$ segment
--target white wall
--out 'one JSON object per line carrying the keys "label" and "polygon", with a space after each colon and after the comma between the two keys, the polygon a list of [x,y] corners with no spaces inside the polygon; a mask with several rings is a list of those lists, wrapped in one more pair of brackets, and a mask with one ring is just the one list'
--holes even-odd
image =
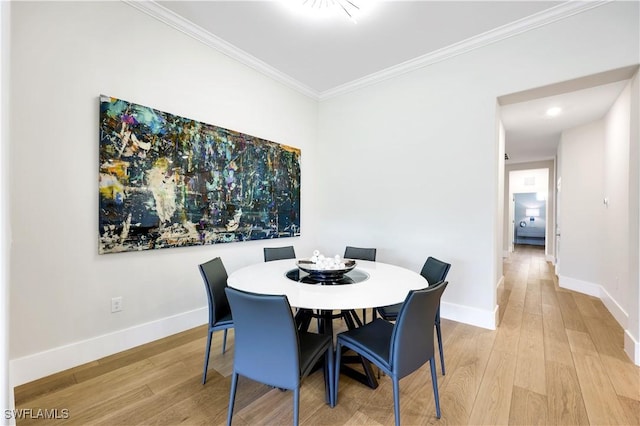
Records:
{"label": "white wall", "polygon": [[[511,194],[518,193],[542,193],[547,195],[549,178],[549,167],[535,167],[531,165],[535,163],[517,163],[519,164],[506,166],[509,172],[509,191]],[[534,164],[548,164],[553,165],[552,161],[547,162],[537,162]]]}
{"label": "white wall", "polygon": [[604,205],[603,214],[604,235],[602,255],[603,271],[603,280],[601,284],[603,288],[613,300],[619,301],[620,308],[627,314],[630,304],[627,293],[630,286],[629,277],[629,183],[630,117],[630,89],[628,85],[611,108],[604,120],[605,132],[603,180],[604,184],[602,197],[608,199],[608,205]]}
{"label": "white wall", "polygon": [[561,272],[561,259],[563,247],[560,240],[563,228],[562,223],[562,200],[563,196],[562,189],[562,172],[563,158],[561,146],[560,142],[556,153],[554,190],[556,198],[555,199],[556,206],[555,217],[555,236],[554,240],[555,256],[555,272],[558,277]]}
{"label": "white wall", "polygon": [[[314,246],[313,230],[317,227],[315,194],[315,150],[318,103],[230,59],[122,2],[14,2],[12,6],[11,97],[11,164],[10,207],[13,244],[11,255],[11,334],[10,351],[14,385],[153,339],[207,322],[206,295],[196,264],[220,255],[229,271],[263,260],[262,246],[294,244],[299,253],[310,252]],[[164,111],[297,147],[302,149],[302,237],[262,242],[258,241],[98,256],[97,182],[99,94],[111,95]],[[122,295],[124,310],[113,315],[110,311],[110,298]]]}
{"label": "white wall", "polygon": [[[443,297],[442,316],[489,327],[495,326],[495,286],[501,276],[495,258],[502,255],[502,245],[495,242],[498,198],[498,169],[501,165],[495,123],[496,97],[608,70],[638,62],[638,3],[613,2],[548,25],[339,97],[322,101],[320,109],[319,163],[335,173],[323,179],[319,198],[326,230],[319,237],[323,245],[339,247],[347,243],[377,245],[380,259],[418,270],[427,256],[432,255],[452,263],[447,291]],[[352,191],[338,191],[346,186]]]}
{"label": "white wall", "polygon": [[[9,199],[8,195],[9,179],[9,113],[8,103],[9,99],[9,57],[10,45],[9,41],[10,15],[10,2],[0,2],[0,124],[0,272],[0,413],[4,414],[6,409],[13,409],[13,398],[12,389],[9,385],[9,299],[10,295],[9,286],[9,257],[11,238],[8,209]],[[9,424],[14,421],[2,415],[2,424]]]}
{"label": "white wall", "polygon": [[638,227],[639,215],[638,181],[639,171],[638,156],[640,116],[638,106],[640,100],[639,77],[636,73],[611,108],[605,118],[605,147],[604,166],[605,195],[609,202],[604,214],[606,234],[605,242],[606,270],[606,279],[602,284],[601,297],[608,308],[625,329],[625,350],[636,364],[640,365],[640,324],[637,313],[640,309],[638,272],[639,250]]}
{"label": "white wall", "polygon": [[[320,194],[327,231],[318,237],[324,245],[341,246],[348,243],[377,246],[378,260],[401,265],[418,271],[428,256],[433,256],[452,264],[445,299],[449,305],[443,306],[442,315],[447,316],[447,309],[464,309],[455,319],[480,323],[487,327],[495,327],[493,295],[489,290],[497,284],[494,251],[498,156],[497,137],[495,133],[495,96],[477,92],[470,96],[465,92],[473,86],[474,75],[460,71],[465,68],[460,57],[326,102],[321,103],[319,161],[335,170],[334,174],[323,179],[324,189]],[[335,191],[344,186],[356,189],[352,191]]]}
{"label": "white wall", "polygon": [[569,279],[591,286],[597,286],[602,282],[605,273],[602,258],[604,240],[603,217],[604,212],[603,201],[603,163],[605,127],[603,119],[562,133],[559,149],[562,160],[562,171],[561,194],[559,200],[561,230],[560,251],[562,269],[559,278],[561,285]]}
{"label": "white wall", "polygon": [[[504,208],[505,204],[504,193],[503,189],[505,186],[505,152],[506,134],[504,126],[501,120],[499,110],[501,109],[497,101],[496,103],[496,126],[498,153],[497,184],[496,188],[497,192],[497,213],[495,217],[495,228],[496,230],[494,243],[498,252],[503,251],[502,242],[504,238],[504,227],[501,225],[508,220],[508,214],[509,210]],[[503,268],[503,256],[496,256],[495,261],[496,275],[498,279],[495,286],[497,287],[504,283]],[[493,303],[497,308],[497,302],[498,295],[496,291]],[[499,318],[496,314],[496,326]],[[494,311],[497,315],[497,309]]]}
{"label": "white wall", "polygon": [[629,315],[625,332],[625,350],[638,366],[640,363],[640,244],[639,240],[640,232],[640,72],[634,76],[630,83],[630,139],[629,162],[629,241],[629,287],[628,291],[629,307],[628,313]]}

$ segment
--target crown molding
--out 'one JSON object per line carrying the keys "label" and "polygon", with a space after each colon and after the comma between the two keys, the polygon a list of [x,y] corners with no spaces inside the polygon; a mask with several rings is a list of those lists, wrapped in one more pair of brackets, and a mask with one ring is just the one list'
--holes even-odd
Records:
{"label": "crown molding", "polygon": [[401,75],[482,47],[549,24],[583,12],[615,0],[599,0],[597,1],[569,1],[527,17],[488,31],[459,42],[369,75],[325,91],[320,94],[320,100],[324,100],[351,92]]}
{"label": "crown molding", "polygon": [[207,31],[152,0],[121,0],[131,6],[192,37],[219,52],[311,98],[320,101],[345,94],[416,70],[430,65],[549,24],[603,5],[616,0],[607,0],[567,1],[559,5],[459,42],[350,82],[322,92],[315,90]]}
{"label": "crown molding", "polygon": [[170,10],[152,0],[121,0],[125,3],[162,22],[201,42],[219,52],[283,84],[284,85],[316,100],[320,99],[320,93],[244,51],[238,48],[224,40],[214,35],[192,22],[187,20]]}

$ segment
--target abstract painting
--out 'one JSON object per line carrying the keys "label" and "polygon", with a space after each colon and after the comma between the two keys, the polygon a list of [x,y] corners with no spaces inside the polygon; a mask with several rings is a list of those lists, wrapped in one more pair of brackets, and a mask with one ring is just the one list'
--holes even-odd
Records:
{"label": "abstract painting", "polygon": [[245,134],[171,114],[116,98],[100,95],[99,152],[99,254],[299,236],[300,232],[300,149],[280,144]]}

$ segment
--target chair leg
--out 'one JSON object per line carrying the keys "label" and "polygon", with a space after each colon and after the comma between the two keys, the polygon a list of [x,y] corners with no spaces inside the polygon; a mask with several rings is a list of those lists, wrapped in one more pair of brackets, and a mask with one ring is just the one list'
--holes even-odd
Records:
{"label": "chair leg", "polygon": [[326,399],[328,396],[328,402],[331,408],[335,407],[334,396],[334,363],[333,344],[325,353],[325,385]]}
{"label": "chair leg", "polygon": [[331,383],[333,379],[332,375],[330,374],[329,370],[328,349],[325,353],[324,358],[323,374],[325,389],[325,403],[331,404],[332,402]]}
{"label": "chair leg", "polygon": [[231,426],[234,406],[235,400],[236,390],[237,386],[238,374],[234,371],[232,375],[232,378],[230,394],[228,411],[227,426]]}
{"label": "chair leg", "polygon": [[335,384],[333,380],[334,373],[336,369],[335,359],[335,355],[333,347],[333,343],[328,351],[329,363],[329,376],[331,379],[330,383],[331,403],[329,407],[334,408],[336,404],[336,396]]}
{"label": "chair leg", "polygon": [[204,367],[202,380],[202,384],[204,385],[206,381],[207,372],[210,353],[211,342],[212,336],[213,331],[209,331],[208,333],[208,337],[206,345],[205,354]]}
{"label": "chair leg", "polygon": [[334,367],[334,374],[333,397],[333,403],[334,407],[337,403],[337,400],[339,383],[339,379],[341,364],[341,359],[342,345],[338,343],[336,349],[336,355]]}
{"label": "chair leg", "polygon": [[366,309],[362,309],[362,318],[363,316],[362,320],[363,324],[366,324],[367,323],[366,318]]}
{"label": "chair leg", "polygon": [[294,403],[293,412],[293,422],[294,426],[298,426],[299,422],[299,398],[300,390],[299,386],[294,389],[294,400],[293,405]]}
{"label": "chair leg", "polygon": [[441,418],[441,414],[439,400],[439,394],[437,382],[437,377],[435,363],[435,357],[432,357],[429,362],[430,362],[430,366],[432,379],[432,382],[434,394],[436,410],[436,416],[439,420]]}
{"label": "chair leg", "polygon": [[226,350],[227,335],[228,329],[224,329],[223,344],[222,349],[222,353],[224,354]]}
{"label": "chair leg", "polygon": [[443,350],[442,338],[441,331],[440,323],[436,321],[435,325],[436,331],[440,357],[442,374],[445,375],[445,364]]}
{"label": "chair leg", "polygon": [[393,388],[394,406],[395,422],[395,426],[400,426],[400,415],[399,392],[399,378],[395,377],[393,377]]}

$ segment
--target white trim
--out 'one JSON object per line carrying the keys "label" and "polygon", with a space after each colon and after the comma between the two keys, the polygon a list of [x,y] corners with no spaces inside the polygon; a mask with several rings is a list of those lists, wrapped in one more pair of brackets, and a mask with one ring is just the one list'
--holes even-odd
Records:
{"label": "white trim", "polygon": [[[144,344],[205,324],[208,316],[208,311],[206,307],[128,328],[23,357],[10,360],[10,366],[11,388],[123,351]],[[441,309],[441,314],[443,318],[487,329],[496,330],[498,307],[492,312],[450,303],[442,302]]]}
{"label": "white trim", "polygon": [[201,27],[189,21],[154,1],[121,0],[129,5],[199,41],[219,52],[285,85],[286,86],[314,99],[319,100],[320,93],[257,58],[209,32]]}
{"label": "white trim", "polygon": [[600,298],[605,306],[614,317],[619,324],[624,328],[626,328],[628,321],[629,315],[606,290],[603,286],[600,289],[601,293]]}
{"label": "white trim", "polygon": [[208,309],[205,307],[128,328],[23,357],[10,360],[11,387],[17,386],[74,367],[141,345],[199,326],[207,322],[208,318]]}
{"label": "white trim", "polygon": [[530,16],[421,56],[322,92],[313,89],[200,27],[153,1],[122,0],[122,1],[222,53],[315,100],[324,100],[356,90],[421,68],[534,29],[608,3],[614,0],[604,0],[580,2],[565,2]]}
{"label": "white trim", "polygon": [[629,317],[628,313],[624,309],[609,293],[603,286],[596,284],[566,277],[558,276],[559,286],[563,288],[578,292],[599,298],[618,323],[625,329],[624,346],[624,350],[630,358],[635,364],[640,366],[640,343],[632,336],[627,328]]}
{"label": "white trim", "polygon": [[[505,280],[504,275],[503,275],[498,282],[496,288],[496,299],[497,301],[499,299],[499,295],[504,291],[504,286]],[[499,326],[500,321],[499,320],[499,305],[496,300],[496,302],[496,306],[494,310],[495,316],[495,327]]]}
{"label": "white trim", "polygon": [[592,296],[600,298],[601,296],[601,286],[597,284],[580,280],[559,275],[558,278],[559,287],[564,288],[575,291]]}
{"label": "white trim", "polygon": [[514,36],[543,26],[604,4],[613,0],[582,2],[566,2],[559,5],[503,26],[496,28],[454,44],[442,48],[367,76],[325,91],[320,94],[320,100],[324,100],[363,88],[436,63]]}
{"label": "white trim", "polygon": [[505,280],[504,276],[505,275],[501,276],[496,285],[496,289],[498,289],[503,285]]}
{"label": "white trim", "polygon": [[567,2],[522,19],[488,31],[470,38],[388,68],[326,91],[320,93],[320,101],[356,90],[418,69],[459,55],[534,29],[605,4],[613,0],[604,1],[578,2]]}
{"label": "white trim", "polygon": [[622,307],[608,292],[603,286],[593,283],[579,280],[562,276],[558,276],[558,281],[560,287],[592,296],[600,299],[608,310],[622,327],[626,327],[628,320],[628,314]]}
{"label": "white trim", "polygon": [[495,331],[497,322],[498,307],[496,306],[493,311],[479,309],[461,305],[445,302],[441,302],[441,317],[447,319]]}
{"label": "white trim", "polygon": [[624,337],[624,347],[625,351],[630,358],[636,365],[640,366],[640,342],[634,339],[634,337],[630,334],[628,330],[625,330]]}
{"label": "white trim", "polygon": [[[5,410],[15,408],[14,392],[11,382],[11,377],[9,363],[10,325],[10,274],[9,270],[12,238],[10,220],[10,173],[11,167],[9,161],[11,147],[10,146],[10,92],[11,88],[10,79],[10,65],[11,6],[10,2],[0,2],[0,409]],[[4,425],[15,425],[15,418],[5,419]]]}
{"label": "white trim", "polygon": [[506,250],[503,251],[503,256],[501,257],[505,258],[505,259],[510,257],[510,251]]}
{"label": "white trim", "polygon": [[551,264],[555,265],[555,256],[551,255],[546,255],[545,258],[546,261],[551,263]]}

